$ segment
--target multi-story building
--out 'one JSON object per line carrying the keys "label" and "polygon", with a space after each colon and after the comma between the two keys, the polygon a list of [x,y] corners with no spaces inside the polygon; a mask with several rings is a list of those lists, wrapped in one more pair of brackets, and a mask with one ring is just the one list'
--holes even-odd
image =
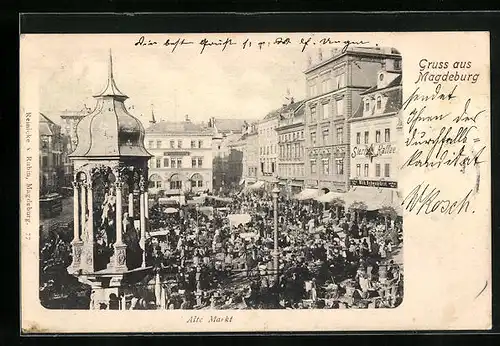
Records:
{"label": "multi-story building", "polygon": [[258,178],[259,162],[259,140],[257,127],[257,123],[253,121],[248,127],[245,140],[245,146],[243,152],[243,162],[242,177],[244,181],[244,185],[247,186],[256,182]]}
{"label": "multi-story building", "polygon": [[257,126],[258,130],[259,154],[259,163],[260,165],[258,173],[258,179],[264,182],[266,188],[272,188],[276,182],[277,178],[278,142],[278,136],[276,130],[279,124],[281,108],[268,113],[262,120],[259,121]]}
{"label": "multi-story building", "polygon": [[80,120],[91,112],[92,110],[85,105],[81,111],[75,111],[67,110],[63,111],[60,116],[61,120],[61,132],[63,136],[63,155],[62,159],[64,168],[64,185],[68,187],[71,186],[71,182],[73,181],[73,163],[68,159],[68,154],[72,153],[76,146],[78,139],[77,140],[76,129],[77,125]]}
{"label": "multi-story building", "polygon": [[248,127],[247,121],[242,119],[221,119],[211,118],[208,122],[208,127],[212,129],[214,134],[213,141],[213,187],[214,191],[220,191],[238,185],[242,177],[242,164],[243,154],[242,150],[244,143],[240,140]]}
{"label": "multi-story building", "polygon": [[196,194],[212,190],[212,145],[213,129],[194,123],[187,116],[184,122],[151,121],[145,135],[145,143],[148,150],[153,156],[149,163],[149,187],[152,192],[161,193],[166,196],[178,200],[181,204],[185,202],[186,194]]}
{"label": "multi-story building", "polygon": [[354,193],[363,194],[363,200],[367,203],[373,203],[367,208],[372,209],[382,206],[390,206],[396,199],[398,167],[398,148],[401,144],[403,137],[400,113],[402,105],[402,76],[401,71],[390,64],[386,64],[385,68],[378,73],[376,85],[361,93],[362,101],[357,110],[350,120],[351,147],[350,154],[350,186],[353,187]]}
{"label": "multi-story building", "polygon": [[63,143],[63,137],[61,133],[61,127],[55,123],[42,113],[40,113],[39,122],[39,138],[40,142],[39,153],[39,180],[40,196],[50,192],[58,192],[64,184],[64,167],[62,159],[64,150]]}
{"label": "multi-story building", "polygon": [[306,176],[305,185],[310,188],[322,189],[326,192],[331,191],[346,192],[349,187],[350,168],[349,143],[350,138],[348,121],[360,103],[362,98],[361,93],[375,85],[379,70],[388,67],[396,71],[401,71],[401,55],[397,50],[378,47],[368,48],[349,47],[346,51],[333,50],[331,56],[325,59],[320,53],[318,62],[309,66],[305,72],[307,89],[307,98],[305,108]]}
{"label": "multi-story building", "polygon": [[286,106],[282,110],[278,126],[276,130],[278,137],[278,145],[279,149],[278,162],[278,171],[279,185],[283,188],[285,193],[290,196],[299,192],[304,188],[304,177],[305,173],[304,162],[305,149],[304,148],[304,115],[305,103],[302,101],[292,103]]}

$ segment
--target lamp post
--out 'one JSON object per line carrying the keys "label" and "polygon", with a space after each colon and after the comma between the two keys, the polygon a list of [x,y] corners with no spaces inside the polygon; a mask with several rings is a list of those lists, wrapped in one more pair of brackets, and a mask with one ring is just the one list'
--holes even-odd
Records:
{"label": "lamp post", "polygon": [[274,264],[275,278],[277,281],[278,277],[278,209],[278,205],[277,200],[279,195],[280,189],[276,186],[275,186],[272,191],[273,200],[274,218],[274,251],[273,256]]}

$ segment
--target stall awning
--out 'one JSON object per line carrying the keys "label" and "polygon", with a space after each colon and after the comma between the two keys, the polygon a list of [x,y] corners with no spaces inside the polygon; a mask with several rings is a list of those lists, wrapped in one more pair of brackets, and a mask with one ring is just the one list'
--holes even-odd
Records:
{"label": "stall awning", "polygon": [[357,205],[369,211],[381,209],[385,207],[393,207],[397,210],[400,209],[398,201],[397,191],[393,189],[389,189],[369,187],[355,187],[345,194],[345,199],[346,207],[350,208]]}
{"label": "stall awning", "polygon": [[248,214],[232,214],[227,216],[230,221],[232,226],[237,227],[241,224],[246,224],[251,221],[251,216]]}
{"label": "stall awning", "polygon": [[334,201],[335,200],[344,200],[345,194],[346,193],[342,193],[331,191],[327,193],[316,197],[315,200],[319,202],[326,203],[330,203]]}
{"label": "stall awning", "polygon": [[251,190],[256,190],[262,188],[264,185],[264,181],[258,181],[252,184],[247,186],[248,189]]}
{"label": "stall awning", "polygon": [[320,190],[316,189],[310,189],[306,188],[296,195],[294,197],[295,199],[302,200],[312,199],[320,195]]}

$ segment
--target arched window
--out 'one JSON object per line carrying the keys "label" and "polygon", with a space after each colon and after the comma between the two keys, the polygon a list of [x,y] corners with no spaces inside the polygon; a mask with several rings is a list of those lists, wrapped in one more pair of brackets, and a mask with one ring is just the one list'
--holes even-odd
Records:
{"label": "arched window", "polygon": [[377,99],[376,103],[377,105],[377,109],[381,109],[381,96],[378,96]]}
{"label": "arched window", "polygon": [[162,179],[158,174],[154,174],[150,176],[149,181],[149,187],[152,188],[161,188],[162,186]]}
{"label": "arched window", "polygon": [[203,187],[203,178],[201,174],[197,173],[195,173],[191,178],[192,187]]}
{"label": "arched window", "polygon": [[170,189],[182,189],[182,181],[179,175],[177,174],[173,174],[170,178]]}

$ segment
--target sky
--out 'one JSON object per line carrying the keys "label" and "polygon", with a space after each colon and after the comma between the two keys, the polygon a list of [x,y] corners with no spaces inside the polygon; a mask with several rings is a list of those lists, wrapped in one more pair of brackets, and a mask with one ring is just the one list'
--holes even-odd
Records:
{"label": "sky", "polygon": [[[160,43],[152,46],[134,45],[142,35],[35,35],[24,38],[23,54],[30,57],[23,67],[27,73],[35,73],[38,77],[40,111],[58,122],[58,116],[62,110],[81,110],[85,105],[93,109],[96,100],[91,96],[98,93],[104,88],[106,82],[110,48],[112,52],[114,76],[118,88],[129,97],[126,104],[131,113],[146,123],[150,118],[152,107],[157,120],[181,121],[187,113],[192,121],[206,121],[211,117],[222,118],[261,119],[269,112],[282,106],[288,89],[296,101],[305,97],[305,80],[304,71],[311,51],[302,52],[298,36],[288,45],[264,45],[259,49],[257,42],[273,42],[281,34],[207,34],[201,35],[164,34],[160,35],[144,35],[146,43],[150,40]],[[237,45],[229,46],[223,52],[221,46],[209,46],[200,54],[202,46],[198,43],[204,38],[213,42],[230,38]],[[175,41],[179,38],[195,44],[179,46],[172,53],[172,46],[163,46],[165,40]],[[242,48],[244,42],[248,37],[253,44]]]}

